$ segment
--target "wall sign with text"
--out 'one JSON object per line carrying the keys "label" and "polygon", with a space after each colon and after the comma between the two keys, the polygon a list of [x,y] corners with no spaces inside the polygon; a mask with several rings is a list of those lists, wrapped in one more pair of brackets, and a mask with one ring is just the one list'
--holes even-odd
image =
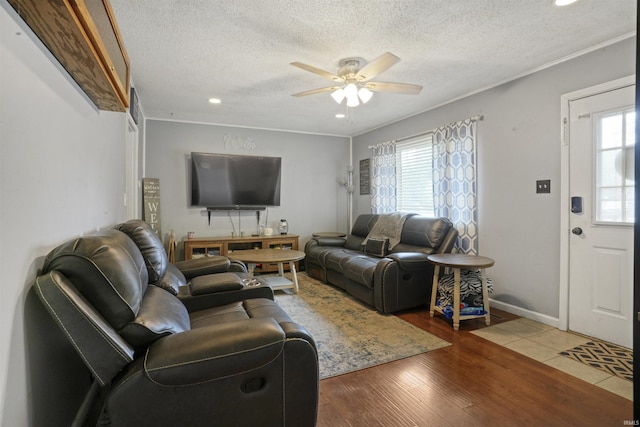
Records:
{"label": "wall sign with text", "polygon": [[155,178],[143,178],[142,182],[143,186],[143,220],[148,223],[161,239],[160,203],[160,188],[159,179]]}

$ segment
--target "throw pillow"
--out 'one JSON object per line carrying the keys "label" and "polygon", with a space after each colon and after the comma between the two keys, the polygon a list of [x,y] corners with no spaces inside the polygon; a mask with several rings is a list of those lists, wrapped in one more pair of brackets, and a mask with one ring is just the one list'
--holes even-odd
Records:
{"label": "throw pillow", "polygon": [[389,252],[389,239],[375,239],[369,238],[366,243],[365,248],[365,252],[370,255],[378,257],[385,257]]}

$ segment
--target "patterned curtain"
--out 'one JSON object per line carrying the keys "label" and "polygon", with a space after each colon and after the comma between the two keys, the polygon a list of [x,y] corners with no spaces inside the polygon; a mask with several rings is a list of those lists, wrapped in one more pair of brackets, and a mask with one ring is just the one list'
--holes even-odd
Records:
{"label": "patterned curtain", "polygon": [[468,119],[438,128],[434,133],[434,173],[433,171],[435,215],[439,217],[446,217],[450,219],[458,231],[459,235],[456,244],[457,253],[478,254],[477,206],[476,161],[476,132],[475,119]]}
{"label": "patterned curtain", "polygon": [[371,211],[376,214],[387,213],[391,213],[396,211],[396,158],[395,141],[389,141],[372,147],[373,153],[371,171],[372,175],[371,180]]}

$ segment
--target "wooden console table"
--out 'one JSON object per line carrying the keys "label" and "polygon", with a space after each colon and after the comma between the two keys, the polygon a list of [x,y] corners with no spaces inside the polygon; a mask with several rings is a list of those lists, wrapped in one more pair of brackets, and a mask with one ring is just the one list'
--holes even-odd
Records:
{"label": "wooden console table", "polygon": [[[299,235],[288,234],[286,235],[229,237],[208,237],[189,239],[184,239],[184,256],[186,260],[205,257],[222,255],[233,259],[233,252],[238,251],[252,249],[267,249],[298,250],[299,240]],[[278,263],[265,263],[255,267],[255,272],[273,272],[278,271]]]}

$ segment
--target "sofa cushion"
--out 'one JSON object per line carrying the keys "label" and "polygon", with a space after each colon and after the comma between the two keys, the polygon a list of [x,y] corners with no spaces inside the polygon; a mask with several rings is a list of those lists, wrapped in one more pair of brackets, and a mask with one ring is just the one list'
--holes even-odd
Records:
{"label": "sofa cushion", "polygon": [[[421,247],[434,248],[438,248],[452,226],[451,222],[447,219],[443,218],[433,218],[415,215],[406,219],[401,236],[401,244]],[[397,251],[395,247],[393,251]]]}
{"label": "sofa cushion", "polygon": [[350,259],[355,256],[358,256],[361,252],[354,251],[345,249],[341,249],[335,250],[327,254],[325,268],[328,270],[332,270],[340,273],[344,273],[345,269],[344,264]]}
{"label": "sofa cushion", "polygon": [[236,302],[220,306],[213,307],[208,309],[200,310],[190,313],[191,327],[192,329],[196,329],[218,324],[233,322],[250,318],[241,301]]}
{"label": "sofa cushion", "polygon": [[366,241],[365,247],[365,252],[366,254],[378,257],[383,257],[387,255],[389,251],[389,239],[386,238],[382,239],[375,239],[371,238]]}
{"label": "sofa cushion", "polygon": [[305,256],[306,260],[314,263],[323,267],[326,265],[326,258],[328,254],[334,251],[340,251],[343,249],[341,247],[331,246],[308,246],[306,249]]}
{"label": "sofa cushion", "polygon": [[144,260],[137,246],[126,234],[114,229],[107,229],[94,234],[70,240],[54,249],[48,254],[44,262],[41,275],[54,270],[60,271],[107,321],[116,331],[135,318],[138,313],[148,282],[148,274]]}
{"label": "sofa cushion", "polygon": [[119,331],[122,337],[133,346],[137,348],[144,348],[160,338],[169,335],[186,331],[190,329],[190,322],[188,313],[185,307],[178,298],[158,287],[150,285],[146,292],[137,316]]}
{"label": "sofa cushion", "polygon": [[365,239],[375,224],[378,218],[378,215],[372,214],[363,214],[358,216],[352,228],[351,232],[347,237],[344,247],[348,249],[362,252],[364,239]]}
{"label": "sofa cushion", "polygon": [[352,281],[371,289],[374,287],[374,273],[377,265],[380,260],[379,258],[365,255],[358,256],[353,256],[344,262],[344,276]]}
{"label": "sofa cushion", "polygon": [[129,236],[135,243],[138,247],[145,261],[148,272],[149,279],[149,283],[153,284],[164,276],[168,262],[167,256],[163,245],[159,237],[149,224],[144,221],[136,219],[132,219],[124,223],[119,224],[113,227],[121,231]]}
{"label": "sofa cushion", "polygon": [[169,292],[174,295],[178,295],[180,286],[185,286],[187,282],[185,277],[180,270],[176,268],[173,264],[168,263],[166,271],[164,276],[153,284]]}

